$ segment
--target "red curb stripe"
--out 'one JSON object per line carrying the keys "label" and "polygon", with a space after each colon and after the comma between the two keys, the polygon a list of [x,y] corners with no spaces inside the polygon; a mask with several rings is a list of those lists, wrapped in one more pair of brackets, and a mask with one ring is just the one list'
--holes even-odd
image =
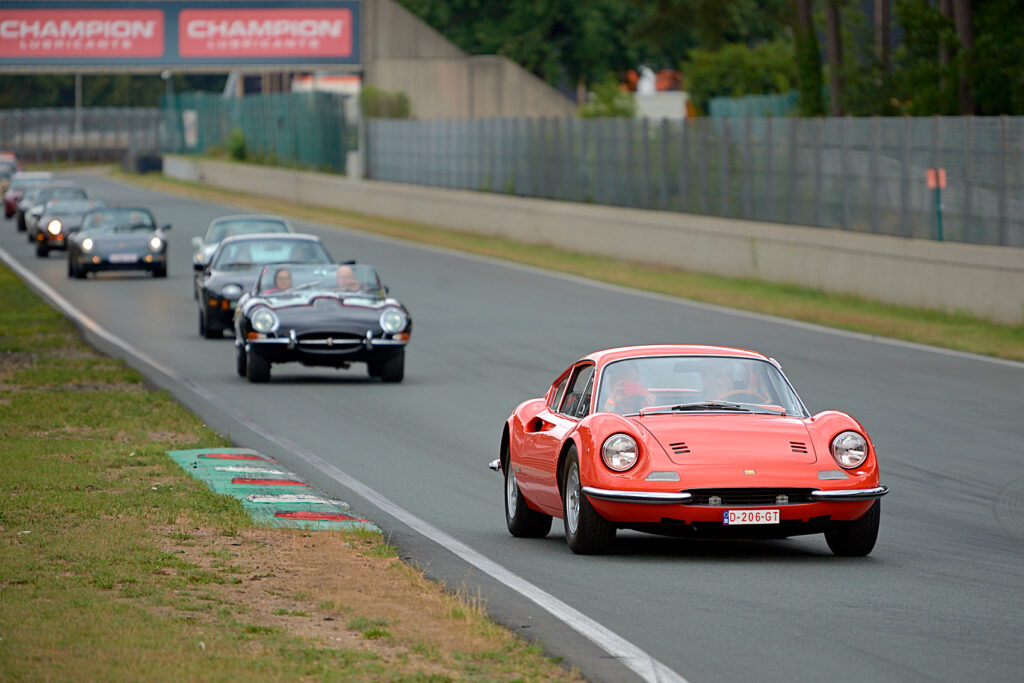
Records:
{"label": "red curb stripe", "polygon": [[278,512],[273,515],[277,518],[318,521],[348,521],[369,522],[369,520],[336,513],[318,513],[306,511],[286,511],[284,512]]}
{"label": "red curb stripe", "polygon": [[242,478],[235,478],[231,480],[231,484],[246,485],[284,486],[303,486],[308,487],[309,485],[303,482],[295,480],[277,479]]}
{"label": "red curb stripe", "polygon": [[203,458],[225,460],[255,460],[269,462],[274,462],[259,455],[241,454],[217,453],[210,453],[208,454],[201,454],[196,457]]}

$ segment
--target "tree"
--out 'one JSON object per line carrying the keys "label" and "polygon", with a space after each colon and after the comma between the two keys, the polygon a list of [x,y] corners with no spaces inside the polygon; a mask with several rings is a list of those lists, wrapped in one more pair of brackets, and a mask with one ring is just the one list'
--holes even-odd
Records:
{"label": "tree", "polygon": [[843,44],[841,31],[840,0],[826,0],[826,40],[829,68],[830,112],[832,116],[841,116],[844,110],[843,105]]}
{"label": "tree", "polygon": [[795,45],[795,53],[800,112],[806,116],[819,116],[825,113],[824,101],[822,95],[822,65],[819,45],[814,27],[812,5],[812,0],[792,0],[792,23]]}
{"label": "tree", "polygon": [[716,50],[691,49],[691,59],[682,66],[686,88],[694,105],[706,112],[713,96],[738,97],[750,94],[773,94],[791,91],[797,83],[793,43],[787,40],[780,40],[768,43],[761,43],[752,48],[742,44],[728,44]]}

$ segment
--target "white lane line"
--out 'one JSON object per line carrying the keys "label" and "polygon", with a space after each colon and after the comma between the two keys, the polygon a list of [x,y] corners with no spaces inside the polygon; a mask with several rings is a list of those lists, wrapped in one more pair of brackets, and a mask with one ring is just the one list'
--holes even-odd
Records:
{"label": "white lane line", "polygon": [[686,679],[664,665],[641,649],[557,598],[517,575],[424,520],[419,518],[368,486],[348,475],[341,469],[285,438],[269,432],[211,392],[101,327],[0,247],[0,258],[37,292],[67,316],[117,348],[173,381],[189,389],[253,432],[301,458],[335,480],[373,503],[390,516],[394,517],[496,580],[524,596],[611,655],[646,681],[662,683],[686,683]]}

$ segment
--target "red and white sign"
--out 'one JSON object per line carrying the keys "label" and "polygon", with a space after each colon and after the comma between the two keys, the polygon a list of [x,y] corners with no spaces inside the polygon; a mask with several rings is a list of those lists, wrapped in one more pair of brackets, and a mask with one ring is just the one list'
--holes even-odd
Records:
{"label": "red and white sign", "polygon": [[348,9],[291,8],[287,9],[249,9],[183,9],[179,15],[179,55],[184,58],[250,57],[324,57],[346,58],[352,56],[353,34],[352,12]]}
{"label": "red and white sign", "polygon": [[926,172],[927,185],[929,189],[941,189],[946,187],[946,170],[943,168],[934,169],[929,167]]}
{"label": "red and white sign", "polygon": [[151,58],[164,56],[164,13],[157,9],[127,9],[81,9],[75,10],[37,9],[0,9],[0,57],[63,58]]}

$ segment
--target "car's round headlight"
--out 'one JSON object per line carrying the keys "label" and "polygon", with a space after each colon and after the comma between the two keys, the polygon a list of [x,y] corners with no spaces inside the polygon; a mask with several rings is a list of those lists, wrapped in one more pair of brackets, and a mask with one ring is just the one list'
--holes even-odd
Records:
{"label": "car's round headlight", "polygon": [[54,219],[47,224],[47,230],[50,234],[54,235],[58,235],[61,231],[62,225],[60,220]]}
{"label": "car's round headlight", "polygon": [[224,298],[233,299],[238,297],[242,294],[242,289],[239,285],[235,284],[229,284],[224,287],[222,291],[222,295]]}
{"label": "car's round headlight", "polygon": [[267,333],[272,332],[278,328],[279,321],[276,315],[270,310],[266,308],[261,308],[253,313],[251,320],[253,329],[261,333]]}
{"label": "car's round headlight", "polygon": [[408,320],[405,314],[400,310],[396,308],[388,308],[380,315],[380,324],[383,331],[389,334],[397,333],[406,327]]}
{"label": "car's round headlight", "polygon": [[94,246],[94,242],[92,238],[86,237],[81,243],[81,247],[83,251],[87,252],[91,251]]}
{"label": "car's round headlight", "polygon": [[638,459],[638,449],[636,441],[630,435],[619,433],[607,438],[601,448],[602,459],[608,468],[619,472],[631,469]]}
{"label": "car's round headlight", "polygon": [[152,251],[157,251],[163,246],[163,240],[159,237],[154,235],[149,241],[149,245]]}
{"label": "car's round headlight", "polygon": [[852,431],[844,431],[836,436],[832,441],[831,450],[834,458],[839,465],[846,469],[852,469],[860,466],[866,460],[868,453],[868,447],[867,440],[859,433]]}

